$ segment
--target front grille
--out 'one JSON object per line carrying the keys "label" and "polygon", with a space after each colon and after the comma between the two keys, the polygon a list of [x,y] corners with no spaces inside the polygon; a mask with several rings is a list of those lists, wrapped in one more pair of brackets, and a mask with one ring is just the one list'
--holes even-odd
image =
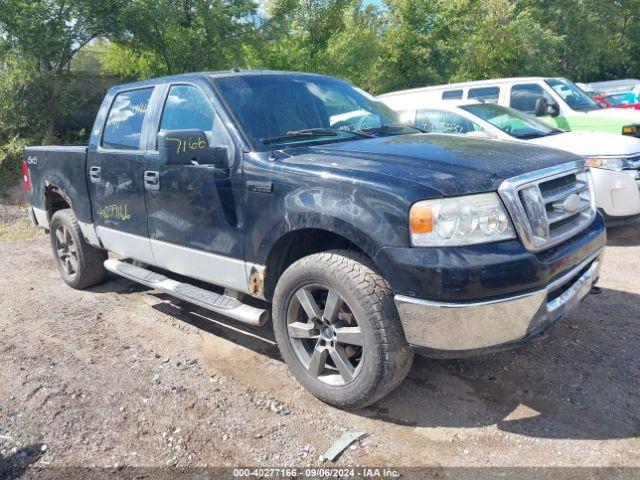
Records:
{"label": "front grille", "polygon": [[595,205],[592,198],[589,175],[583,162],[577,161],[541,170],[505,181],[499,191],[513,219],[517,230],[523,242],[528,249],[538,251],[559,243],[569,238],[589,224],[595,216]]}
{"label": "front grille", "polygon": [[640,189],[640,156],[634,156],[626,159],[627,167],[623,171],[623,172],[633,177]]}

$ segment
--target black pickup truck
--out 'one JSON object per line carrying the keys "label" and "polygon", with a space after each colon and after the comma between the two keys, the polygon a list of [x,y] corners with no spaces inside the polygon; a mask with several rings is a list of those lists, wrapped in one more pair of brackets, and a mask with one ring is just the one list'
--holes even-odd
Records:
{"label": "black pickup truck", "polygon": [[336,406],[354,408],[370,405],[401,383],[411,366],[414,350],[432,356],[466,356],[511,347],[537,335],[577,305],[597,280],[605,241],[604,221],[594,208],[590,176],[580,158],[557,150],[500,141],[428,134],[398,122],[396,114],[361,90],[341,80],[313,74],[236,70],[227,72],[187,74],[119,86],[109,90],[97,116],[88,147],[28,147],[25,153],[24,172],[33,222],[49,231],[55,260],[63,280],[74,288],[86,288],[105,279],[106,270],[244,323],[259,325],[271,321],[282,356],[297,379],[317,397]]}

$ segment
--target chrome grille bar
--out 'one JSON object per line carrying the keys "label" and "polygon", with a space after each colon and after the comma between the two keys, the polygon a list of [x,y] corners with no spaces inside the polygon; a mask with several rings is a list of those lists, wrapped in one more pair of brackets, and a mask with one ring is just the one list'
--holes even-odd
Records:
{"label": "chrome grille bar", "polygon": [[559,200],[563,200],[572,193],[579,193],[587,189],[588,189],[588,183],[583,181],[577,181],[575,184],[569,185],[551,190],[546,192],[542,192],[543,199],[545,203],[550,203],[555,202]]}
{"label": "chrome grille bar", "polygon": [[579,160],[566,163],[532,172],[503,182],[498,191],[510,214],[517,231],[526,248],[533,251],[540,251],[562,242],[584,228],[592,221],[596,214],[595,204],[590,176],[584,162]]}

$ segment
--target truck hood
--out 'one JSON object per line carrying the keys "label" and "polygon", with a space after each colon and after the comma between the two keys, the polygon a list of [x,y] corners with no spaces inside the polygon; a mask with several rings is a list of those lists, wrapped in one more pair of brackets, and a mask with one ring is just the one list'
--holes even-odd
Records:
{"label": "truck hood", "polygon": [[504,180],[539,169],[578,159],[568,152],[523,143],[461,137],[457,135],[414,134],[408,135],[381,137],[292,149],[286,152],[289,156],[284,163],[322,172],[333,172],[354,175],[365,181],[367,175],[382,175],[423,185],[437,191],[446,196],[495,191]]}
{"label": "truck hood", "polygon": [[612,155],[626,156],[640,154],[640,139],[622,135],[598,132],[573,131],[534,139],[525,140],[527,143],[561,149],[581,156]]}

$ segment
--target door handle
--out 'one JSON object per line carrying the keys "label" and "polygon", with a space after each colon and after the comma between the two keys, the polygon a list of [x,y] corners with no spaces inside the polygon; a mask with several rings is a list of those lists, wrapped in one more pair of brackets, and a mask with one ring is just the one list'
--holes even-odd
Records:
{"label": "door handle", "polygon": [[91,183],[99,183],[101,179],[101,167],[97,166],[91,166],[89,170],[89,174]]}
{"label": "door handle", "polygon": [[160,190],[160,176],[158,171],[144,171],[144,185],[147,190],[155,191]]}

